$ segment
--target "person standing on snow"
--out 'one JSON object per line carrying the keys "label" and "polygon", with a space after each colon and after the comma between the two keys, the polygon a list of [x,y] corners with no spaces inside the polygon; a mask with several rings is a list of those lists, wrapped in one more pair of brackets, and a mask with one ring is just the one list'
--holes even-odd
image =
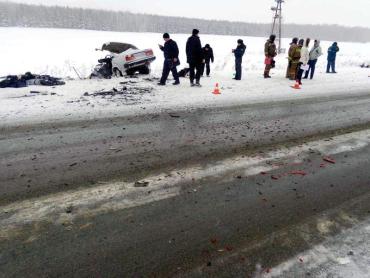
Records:
{"label": "person standing on snow", "polygon": [[180,84],[179,77],[177,70],[177,66],[180,65],[179,58],[178,59],[179,54],[179,50],[176,42],[171,39],[169,34],[167,33],[163,34],[163,36],[165,42],[164,46],[160,45],[159,44],[159,48],[164,52],[164,62],[162,76],[158,85],[162,86],[166,85],[166,83],[168,76],[171,70],[174,80],[176,81],[172,84],[174,85],[178,85]]}
{"label": "person standing on snow", "polygon": [[337,52],[339,52],[339,48],[337,42],[334,42],[332,46],[328,48],[328,55],[327,59],[328,63],[327,65],[327,69],[326,73],[330,73],[330,69],[332,70],[331,73],[338,73],[335,71],[336,59]]}
{"label": "person standing on snow", "polygon": [[270,71],[273,66],[274,61],[274,57],[276,57],[277,53],[275,42],[276,35],[271,35],[270,37],[265,44],[264,50],[265,54],[265,63],[264,78],[271,78],[270,73]]}
{"label": "person standing on snow", "polygon": [[246,49],[246,46],[241,38],[237,42],[238,45],[237,48],[232,50],[233,54],[234,52],[235,60],[235,68],[236,72],[234,80],[241,80],[242,74],[242,63],[243,57],[245,53]]}
{"label": "person standing on snow", "polygon": [[298,45],[292,49],[292,57],[290,70],[289,77],[290,80],[296,80],[297,78],[297,74],[299,69],[298,66],[301,56],[301,50],[303,46],[304,42],[304,41],[302,38],[300,41],[299,39]]}
{"label": "person standing on snow", "polygon": [[[303,72],[305,71],[303,67],[307,67],[309,60],[309,52],[308,48],[310,43],[310,39],[308,37],[305,42],[304,46],[301,47],[301,57],[298,64],[297,82],[298,83],[301,85],[302,85],[302,81],[301,83]],[[299,43],[299,45],[303,44],[303,40],[302,39]]]}
{"label": "person standing on snow", "polygon": [[208,78],[210,75],[210,62],[214,63],[214,57],[213,50],[208,43],[207,43],[203,49],[203,53],[205,61],[205,63],[202,72],[202,76],[203,76],[205,68],[206,68],[206,74]]}
{"label": "person standing on snow", "polygon": [[[205,63],[202,46],[201,43],[199,36],[199,31],[200,30],[194,29],[191,37],[189,37],[186,45],[186,49],[187,61],[189,64],[190,78],[190,82],[192,87],[195,86],[201,87],[200,82],[200,80],[202,72],[203,64]],[[196,83],[194,85],[194,81],[195,79]]]}
{"label": "person standing on snow", "polygon": [[319,57],[323,55],[319,40],[315,40],[314,43],[314,45],[311,50],[309,54],[310,60],[309,58],[308,66],[309,64],[309,68],[306,72],[304,79],[307,79],[310,73],[310,79],[314,79],[313,78],[315,71],[316,64],[318,60]]}
{"label": "person standing on snow", "polygon": [[[288,53],[288,65],[286,74],[286,78],[290,78],[291,79],[292,74],[291,70],[293,58],[295,52],[298,46],[298,38],[293,38],[291,43],[290,46]],[[295,79],[295,75],[293,79],[294,81]]]}

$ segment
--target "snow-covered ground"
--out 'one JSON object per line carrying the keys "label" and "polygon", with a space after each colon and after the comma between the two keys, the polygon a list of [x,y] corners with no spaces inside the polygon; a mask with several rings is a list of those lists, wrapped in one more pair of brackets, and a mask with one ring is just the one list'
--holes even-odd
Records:
{"label": "snow-covered ground", "polygon": [[[118,83],[128,81],[126,78],[107,80],[75,80],[67,81],[67,85],[55,88],[39,87],[35,86],[21,89],[0,89],[0,120],[3,125],[14,123],[66,120],[133,114],[184,108],[189,109],[196,107],[231,105],[274,100],[303,98],[338,93],[350,94],[360,89],[370,89],[369,69],[360,69],[360,64],[370,58],[370,44],[350,43],[339,43],[340,49],[337,65],[338,75],[325,74],[326,58],[322,56],[319,62],[315,79],[304,83],[303,89],[299,91],[291,89],[292,82],[284,79],[287,62],[285,53],[277,57],[277,67],[272,73],[274,79],[266,80],[262,78],[264,57],[263,50],[265,38],[242,37],[247,45],[247,52],[243,62],[244,76],[241,82],[233,81],[234,63],[231,49],[235,48],[238,37],[228,36],[201,35],[202,44],[209,43],[215,50],[215,62],[212,66],[212,77],[202,79],[203,88],[190,88],[188,80],[182,79],[182,86],[174,87],[170,84],[164,88],[157,88],[155,79],[147,80],[143,77],[132,79],[136,83],[130,85],[154,89],[149,93],[136,95],[133,100],[121,95],[110,97],[100,97],[83,96],[86,92],[90,93],[125,86]],[[42,74],[49,74],[64,77],[77,78],[73,66],[84,76],[88,76],[96,61],[105,54],[94,50],[106,41],[120,41],[132,43],[141,48],[154,48],[157,59],[152,66],[152,77],[160,76],[163,59],[162,54],[158,49],[158,43],[163,43],[162,34],[104,32],[80,30],[13,28],[0,28],[0,51],[1,55],[0,76],[11,74],[21,74],[27,71]],[[186,66],[185,45],[188,34],[176,35],[172,38],[178,42],[181,54],[182,67]],[[211,94],[216,82],[220,83],[222,95],[217,96]],[[331,43],[322,41],[324,53]],[[287,48],[290,40],[286,39],[283,44]],[[42,94],[30,94],[30,91],[40,91]]]}
{"label": "snow-covered ground", "polygon": [[[110,41],[129,42],[141,48],[153,48],[158,59],[153,64],[153,71],[158,74],[161,70],[163,59],[157,43],[163,44],[162,34],[150,33],[127,33],[61,29],[10,28],[0,28],[0,49],[1,53],[0,76],[11,74],[20,74],[28,71],[56,75],[63,77],[77,77],[72,67],[76,67],[83,76],[88,76],[98,59],[105,55],[101,52],[94,50],[104,43]],[[233,57],[230,50],[236,47],[236,40],[240,37],[230,36],[201,35],[202,45],[209,43],[214,49],[216,61],[213,66],[216,71],[230,77],[233,73]],[[356,67],[365,62],[370,60],[370,43],[365,44],[357,43],[339,43],[341,50],[338,55],[338,69],[346,67]],[[251,72],[261,72],[263,68],[264,54],[263,56],[265,38],[241,37],[247,45],[247,51],[244,61],[244,70]],[[173,39],[177,41],[180,49],[182,66],[186,66],[185,45],[189,34],[174,34]],[[282,55],[278,58],[277,69],[283,71],[286,67],[286,55]],[[331,42],[323,41],[322,46],[325,53]],[[319,64],[319,70],[323,70],[325,65],[324,57]],[[290,39],[284,39],[284,48],[289,48]]]}
{"label": "snow-covered ground", "polygon": [[[370,277],[370,258],[369,254],[370,246],[370,220],[358,223],[352,228],[343,231],[337,235],[329,238],[323,242],[287,261],[271,269],[269,274],[265,274],[255,277],[268,278],[273,278],[284,277],[288,278],[301,277],[307,277],[326,278],[330,277],[341,278],[366,278]],[[326,225],[329,225],[334,222],[327,221]]]}

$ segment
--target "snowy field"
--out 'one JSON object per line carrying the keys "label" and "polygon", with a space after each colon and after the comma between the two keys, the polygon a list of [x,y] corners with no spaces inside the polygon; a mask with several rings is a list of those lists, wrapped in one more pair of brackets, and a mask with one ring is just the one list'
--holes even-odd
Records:
{"label": "snowy field", "polygon": [[[0,28],[0,51],[1,55],[0,76],[11,74],[21,74],[29,71],[39,74],[47,74],[74,79],[77,79],[73,66],[86,78],[98,60],[106,54],[94,49],[109,41],[129,42],[141,48],[153,48],[158,59],[153,63],[151,80],[143,80],[144,77],[133,79],[137,86],[145,88],[152,88],[150,92],[129,98],[121,96],[103,97],[83,96],[97,91],[123,87],[122,82],[128,82],[128,78],[115,78],[111,80],[69,80],[65,86],[51,88],[34,86],[20,89],[0,89],[0,118],[2,125],[18,123],[48,121],[81,119],[163,111],[171,109],[189,109],[198,107],[231,105],[274,100],[302,98],[341,93],[349,94],[361,89],[370,89],[370,70],[358,68],[360,64],[370,59],[370,43],[338,43],[341,49],[337,60],[337,75],[325,74],[326,64],[326,56],[320,57],[315,80],[305,82],[302,90],[297,91],[290,88],[292,82],[284,79],[287,63],[286,54],[282,54],[277,57],[277,68],[272,71],[272,80],[262,79],[264,57],[263,49],[266,38],[242,37],[247,45],[247,50],[243,65],[243,80],[239,82],[233,81],[234,61],[231,50],[236,47],[236,41],[239,37],[229,36],[201,35],[202,45],[209,43],[214,49],[215,61],[211,78],[205,78],[201,81],[203,88],[189,88],[189,80],[182,79],[182,85],[175,88],[170,84],[164,88],[157,88],[155,78],[160,76],[164,56],[158,48],[158,43],[163,44],[162,34],[144,33],[126,33],[55,29],[9,28]],[[172,38],[177,41],[181,52],[181,68],[186,66],[185,49],[187,34],[180,35],[176,34]],[[210,94],[216,82],[220,83],[222,95],[217,96]],[[325,54],[331,42],[321,42]],[[290,39],[286,39],[283,46],[288,48]],[[29,94],[32,89],[41,92],[40,94]]]}
{"label": "snowy field", "polygon": [[[127,33],[61,29],[7,28],[0,28],[0,47],[2,60],[0,64],[0,76],[11,74],[21,74],[27,71],[38,73],[77,78],[72,67],[76,67],[84,77],[88,76],[98,59],[105,54],[94,50],[106,42],[113,41],[132,43],[140,48],[153,48],[158,59],[153,64],[153,73],[160,73],[163,60],[162,53],[158,48],[158,43],[163,44],[162,34],[148,33]],[[236,47],[236,40],[240,37],[230,36],[201,35],[202,45],[208,43],[213,47],[216,59],[213,67],[218,73],[222,73],[226,76],[232,76],[233,70],[233,56],[230,50]],[[345,67],[356,67],[365,62],[370,60],[370,44],[352,43],[339,43],[341,50],[338,55],[338,70]],[[244,60],[244,69],[248,72],[260,72],[263,68],[265,38],[241,37],[247,45],[247,51]],[[176,34],[172,37],[179,44],[182,66],[186,66],[185,45],[189,34]],[[286,67],[286,55],[281,55],[277,60],[277,69],[283,71]],[[331,42],[322,42],[322,46],[325,53]],[[319,70],[324,70],[324,57],[319,64]],[[288,49],[290,39],[286,39],[283,46]]]}

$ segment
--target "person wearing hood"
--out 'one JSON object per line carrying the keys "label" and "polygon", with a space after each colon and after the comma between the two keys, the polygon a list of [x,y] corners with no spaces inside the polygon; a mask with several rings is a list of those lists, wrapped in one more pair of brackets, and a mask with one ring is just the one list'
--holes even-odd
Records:
{"label": "person wearing hood", "polygon": [[315,71],[316,64],[318,60],[319,57],[323,55],[321,45],[320,47],[320,42],[319,40],[315,40],[314,42],[314,46],[312,48],[309,53],[309,63],[308,61],[309,68],[306,72],[304,79],[307,79],[310,73],[310,79],[314,79],[313,78]]}
{"label": "person wearing hood", "polygon": [[303,44],[305,45],[301,47],[301,57],[298,64],[298,70],[296,82],[302,85],[301,79],[302,81],[302,76],[305,70],[304,68],[306,68],[308,64],[309,60],[309,52],[308,48],[310,43],[310,39],[308,37],[305,42],[305,44],[303,39],[300,40],[299,45],[303,45]]}
{"label": "person wearing hood", "polygon": [[[199,36],[199,30],[195,29],[192,32],[192,36],[188,38],[186,45],[186,49],[187,61],[189,65],[190,78],[190,82],[192,87],[195,86],[201,87],[200,82],[201,75],[203,67],[204,61],[205,63],[204,57],[203,50]],[[195,79],[196,83],[194,85],[194,81]]]}
{"label": "person wearing hood", "polygon": [[291,80],[296,80],[297,76],[298,69],[298,65],[301,57],[301,49],[304,43],[304,40],[302,39],[298,41],[298,38],[294,38],[291,46],[289,50],[289,66],[288,64],[289,69],[288,78]]}
{"label": "person wearing hood", "polygon": [[338,43],[336,42],[334,42],[332,46],[328,48],[328,55],[327,59],[328,63],[327,65],[327,69],[326,73],[330,73],[330,69],[331,71],[331,73],[337,73],[335,69],[336,61],[336,56],[340,49],[339,50]]}
{"label": "person wearing hood", "polygon": [[242,74],[242,60],[246,50],[246,46],[244,43],[242,39],[238,39],[237,44],[238,44],[237,48],[232,50],[233,54],[234,52],[235,60],[235,68],[236,72],[234,80],[241,80]]}
{"label": "person wearing hood", "polygon": [[207,43],[203,49],[203,53],[205,62],[202,72],[202,77],[204,73],[204,69],[206,68],[206,74],[208,78],[210,75],[210,65],[211,61],[213,64],[214,60],[214,55],[213,50],[208,43]]}
{"label": "person wearing hood", "polygon": [[162,35],[165,42],[164,46],[160,45],[159,46],[160,50],[163,51],[164,55],[164,62],[162,76],[158,85],[162,86],[166,85],[166,82],[169,74],[171,71],[173,76],[175,83],[174,81],[173,85],[179,85],[180,83],[179,76],[177,71],[177,67],[180,63],[179,60],[179,50],[176,42],[171,39],[169,34],[167,33],[166,33]]}
{"label": "person wearing hood", "polygon": [[276,57],[277,53],[275,41],[276,37],[275,35],[271,35],[270,37],[265,44],[264,50],[265,56],[265,63],[264,78],[271,78],[270,73],[270,71],[273,66],[274,61],[274,57]]}
{"label": "person wearing hood", "polygon": [[298,38],[293,38],[288,51],[288,68],[287,68],[285,77],[288,78],[289,78],[290,75],[289,74],[291,66],[292,66],[293,54],[298,45]]}

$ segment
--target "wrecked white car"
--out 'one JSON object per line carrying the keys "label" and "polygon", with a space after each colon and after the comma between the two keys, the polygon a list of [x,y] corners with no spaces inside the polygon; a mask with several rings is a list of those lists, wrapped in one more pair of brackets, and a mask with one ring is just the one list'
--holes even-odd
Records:
{"label": "wrecked white car", "polygon": [[113,58],[111,60],[112,72],[113,76],[123,76],[124,72],[128,75],[133,75],[137,72],[141,74],[150,74],[150,65],[156,58],[152,49],[148,49],[140,50],[135,46],[131,44],[125,43],[113,42],[109,42],[104,44],[101,48],[96,50],[106,51],[110,52],[109,56]]}

